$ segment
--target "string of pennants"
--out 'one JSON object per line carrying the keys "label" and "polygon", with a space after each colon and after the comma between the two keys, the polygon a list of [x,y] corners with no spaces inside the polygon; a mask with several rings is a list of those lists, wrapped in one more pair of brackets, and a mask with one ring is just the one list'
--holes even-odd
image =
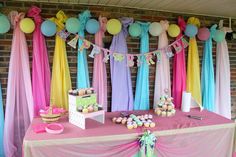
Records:
{"label": "string of pennants", "polygon": [[[89,55],[89,57],[94,58],[94,55],[99,54],[102,52],[104,53],[104,58],[103,60],[106,64],[110,58],[110,57],[114,57],[114,60],[120,62],[124,60],[126,57],[127,61],[127,65],[132,68],[134,65],[134,60],[136,57],[137,61],[137,66],[139,66],[143,63],[145,62],[149,65],[155,64],[153,57],[157,57],[158,64],[161,60],[161,52],[165,52],[166,56],[170,58],[174,56],[172,49],[173,47],[175,51],[175,53],[179,53],[182,49],[187,47],[188,46],[188,42],[184,39],[184,36],[176,40],[169,45],[163,48],[142,54],[123,54],[111,51],[111,50],[101,47],[91,42],[76,34],[74,38],[68,42],[66,43],[76,50],[76,46],[79,38],[80,39],[84,42],[83,43],[79,49],[80,52],[83,52],[83,49],[88,49],[92,46],[94,47]],[[71,34],[63,30],[57,33],[60,37],[66,41],[67,37]],[[183,47],[180,42],[181,40],[183,44]]]}

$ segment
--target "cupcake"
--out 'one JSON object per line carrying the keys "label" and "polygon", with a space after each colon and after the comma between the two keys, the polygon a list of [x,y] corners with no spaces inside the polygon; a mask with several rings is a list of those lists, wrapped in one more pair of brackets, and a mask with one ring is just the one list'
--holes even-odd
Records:
{"label": "cupcake", "polygon": [[133,127],[135,130],[138,126],[137,123],[133,123]]}
{"label": "cupcake", "polygon": [[122,117],[121,119],[120,117],[116,119],[116,123],[121,123],[122,119]]}
{"label": "cupcake", "polygon": [[162,111],[161,114],[162,117],[166,117],[167,114],[166,111]]}
{"label": "cupcake", "polygon": [[88,113],[88,109],[86,108],[85,108],[81,111],[84,113]]}
{"label": "cupcake", "polygon": [[113,123],[115,123],[117,118],[115,117],[113,117],[112,120]]}
{"label": "cupcake", "polygon": [[130,125],[127,125],[128,130],[129,129],[133,129],[133,125],[132,124],[128,124]]}
{"label": "cupcake", "polygon": [[153,115],[149,114],[148,117],[150,119],[154,118],[153,117]]}
{"label": "cupcake", "polygon": [[166,112],[167,113],[167,117],[168,117],[172,116],[172,112],[168,112],[170,111]]}
{"label": "cupcake", "polygon": [[128,118],[127,121],[130,122],[134,119],[131,118]]}
{"label": "cupcake", "polygon": [[169,111],[173,109],[172,105],[168,105],[167,108],[168,112]]}
{"label": "cupcake", "polygon": [[86,109],[88,109],[88,112],[93,112],[94,110],[93,106],[90,106]]}
{"label": "cupcake", "polygon": [[122,119],[121,123],[124,125],[125,123],[126,125],[127,120],[126,119]]}
{"label": "cupcake", "polygon": [[143,124],[140,120],[137,124],[138,126],[142,126]]}
{"label": "cupcake", "polygon": [[150,124],[147,122],[145,122],[144,125],[145,127],[149,127]]}
{"label": "cupcake", "polygon": [[157,109],[156,112],[157,115],[160,116],[162,112],[160,109]]}
{"label": "cupcake", "polygon": [[94,106],[93,109],[95,112],[98,111],[98,106]]}
{"label": "cupcake", "polygon": [[163,110],[166,110],[167,109],[167,105],[165,103],[162,107]]}
{"label": "cupcake", "polygon": [[151,128],[155,127],[155,123],[153,122],[151,122],[150,125]]}

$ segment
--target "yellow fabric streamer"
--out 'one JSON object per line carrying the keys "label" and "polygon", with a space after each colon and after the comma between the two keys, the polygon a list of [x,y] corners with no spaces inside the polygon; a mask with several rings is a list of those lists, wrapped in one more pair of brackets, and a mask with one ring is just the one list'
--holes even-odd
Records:
{"label": "yellow fabric streamer", "polygon": [[[197,44],[196,39],[195,37],[191,37],[189,41],[188,55],[187,74],[187,91],[191,93],[196,102],[202,107],[201,89],[200,80],[200,72],[199,57]],[[200,27],[200,22],[198,18],[192,17],[190,18],[189,18],[187,23],[190,24],[197,25],[195,26]]]}
{"label": "yellow fabric streamer", "polygon": [[[60,36],[56,35],[56,39],[54,55],[53,62],[52,76],[51,85],[51,98],[50,100],[51,106],[54,105],[58,107],[63,107],[64,109],[68,109],[68,95],[67,93],[70,88],[71,90],[71,81],[68,63],[67,58],[65,42]],[[64,29],[64,22],[65,22],[67,18],[63,11],[60,10],[56,15],[56,18],[49,19],[56,23],[58,32]]]}

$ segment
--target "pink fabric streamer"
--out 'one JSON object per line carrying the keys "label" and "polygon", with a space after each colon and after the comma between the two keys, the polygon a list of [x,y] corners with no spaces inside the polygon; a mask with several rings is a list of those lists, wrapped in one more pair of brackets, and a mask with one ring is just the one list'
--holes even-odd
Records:
{"label": "pink fabric streamer", "polygon": [[[180,109],[181,108],[182,96],[182,92],[186,90],[186,72],[185,55],[185,51],[183,42],[180,39],[179,42],[182,47],[181,51],[175,54],[173,64],[173,80],[172,95],[174,99],[174,103],[175,107]],[[178,17],[178,24],[181,30],[181,33],[178,35],[177,40],[181,38],[182,34],[182,30],[183,32],[185,29],[186,24],[183,18],[182,17]]]}
{"label": "pink fabric streamer", "polygon": [[36,26],[33,36],[33,51],[32,72],[32,86],[34,105],[34,115],[37,116],[39,115],[39,110],[41,109],[45,109],[45,107],[50,105],[50,66],[49,66],[47,50],[44,36],[42,35],[40,27],[41,27],[42,19],[40,15],[41,9],[35,6],[33,6],[28,10],[28,15],[29,17],[33,17],[35,22]]}
{"label": "pink fabric streamer", "polygon": [[[212,157],[210,156],[219,157],[232,157],[233,149],[233,144],[234,128],[225,128],[208,131],[204,131],[174,135],[165,136],[157,137],[157,141],[155,149],[155,155],[158,157]],[[140,148],[139,144],[138,139],[134,140],[119,140],[107,142],[91,143],[70,144],[56,145],[47,145],[43,146],[31,147],[28,154],[32,157],[51,157],[51,155],[63,157],[95,157],[135,157],[139,156],[143,153],[136,154],[138,153]]]}
{"label": "pink fabric streamer", "polygon": [[[157,63],[156,66],[155,86],[154,97],[154,106],[158,103],[160,98],[163,94],[168,94],[170,97],[171,93],[171,89],[170,76],[170,71],[169,60],[167,56],[165,51],[161,51],[161,59],[160,63]],[[158,45],[158,49],[160,49],[166,47],[168,44],[168,38],[166,32],[169,26],[169,22],[167,21],[162,21],[159,23],[161,23],[163,30],[163,31],[159,37]]]}
{"label": "pink fabric streamer", "polygon": [[12,44],[10,63],[9,67],[8,82],[7,90],[6,107],[5,121],[4,134],[4,145],[5,155],[8,157],[17,157],[21,156],[22,149],[22,144],[25,133],[29,125],[33,118],[33,103],[31,82],[30,73],[29,59],[27,45],[25,35],[20,29],[19,24],[20,20],[24,17],[24,13],[19,13],[15,11],[11,11],[9,15],[11,20],[11,22],[14,28]]}
{"label": "pink fabric streamer", "polygon": [[[215,85],[216,90],[215,99],[216,109],[216,113],[217,113],[229,119],[231,119],[231,98],[230,79],[230,65],[228,48],[226,40],[221,41],[223,42],[217,43],[216,58],[216,87]],[[230,32],[229,28],[223,28],[223,30],[226,34],[226,32]]]}
{"label": "pink fabric streamer", "polygon": [[226,129],[222,129],[207,131],[200,131],[202,132],[184,134],[168,136],[164,136],[157,139],[156,148],[158,157],[232,157],[233,151],[233,145],[234,139],[232,138],[234,134],[234,128],[224,128]]}
{"label": "pink fabric streamer", "polygon": [[[103,106],[104,110],[107,111],[107,77],[105,61],[104,63],[103,60],[104,56],[103,53],[98,53],[100,54],[95,55],[94,61],[93,78],[93,87],[97,94],[98,98],[98,103]],[[106,30],[106,26],[107,20],[105,17],[101,17],[100,15],[99,19],[100,25],[100,30],[95,35],[95,44],[99,46],[103,47],[103,40],[104,34]]]}

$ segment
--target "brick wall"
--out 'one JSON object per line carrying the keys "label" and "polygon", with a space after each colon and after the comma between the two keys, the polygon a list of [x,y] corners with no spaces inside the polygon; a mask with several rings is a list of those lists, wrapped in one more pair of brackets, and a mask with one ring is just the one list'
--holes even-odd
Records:
{"label": "brick wall", "polygon": [[[26,2],[22,2],[2,1],[4,7],[1,12],[8,14],[10,10],[14,10],[26,12],[31,5],[36,5],[42,9],[42,16],[45,18],[51,17],[55,15],[60,8],[69,16],[75,16],[79,13],[86,9],[90,10],[93,17],[97,17],[102,14],[108,18],[118,18],[123,16],[132,17],[136,20],[153,22],[152,21],[168,20],[172,23],[176,23],[177,17],[181,15],[186,19],[190,16],[194,15],[185,15],[174,13],[143,10],[123,8],[113,7],[107,7],[80,5],[71,4],[39,3]],[[12,30],[6,34],[0,36],[0,80],[2,84],[3,95],[4,103],[5,105],[7,82],[10,54],[12,35]],[[233,118],[236,118],[236,41],[228,41],[229,51],[230,55],[231,73],[231,84],[232,104],[232,108]],[[67,53],[73,87],[76,87],[77,53],[73,48],[67,46]],[[139,53],[139,38],[134,38],[128,37],[127,39],[128,49],[129,53]],[[151,105],[153,102],[154,85],[155,77],[155,64],[150,67],[150,97]],[[201,21],[202,26],[210,26],[218,22],[221,18],[202,16],[197,16]],[[49,57],[51,68],[52,64],[54,50],[54,46],[55,42],[54,37],[46,38]],[[108,92],[109,108],[110,110],[111,92],[111,87],[110,74],[109,64],[107,64],[108,80]],[[32,34],[26,36],[29,50],[30,58],[30,63],[32,60]],[[150,37],[150,51],[157,49],[157,37]],[[135,91],[135,84],[137,72],[137,67],[133,67],[131,70],[132,75],[133,91]],[[93,59],[88,57],[89,71],[90,79],[92,83]],[[104,42],[108,48],[111,41],[112,36],[107,33]],[[202,56],[202,50],[203,42],[199,41],[198,42],[200,58],[200,63]],[[213,50],[214,62],[215,64],[216,46],[215,41],[213,43]],[[94,42],[94,36],[86,34],[86,38]],[[236,31],[236,20],[232,20],[232,28]],[[225,19],[224,24],[228,27],[228,19]],[[170,60],[171,65],[173,60]],[[170,41],[174,41],[171,38]],[[172,70],[172,64],[171,66],[171,72]]]}

